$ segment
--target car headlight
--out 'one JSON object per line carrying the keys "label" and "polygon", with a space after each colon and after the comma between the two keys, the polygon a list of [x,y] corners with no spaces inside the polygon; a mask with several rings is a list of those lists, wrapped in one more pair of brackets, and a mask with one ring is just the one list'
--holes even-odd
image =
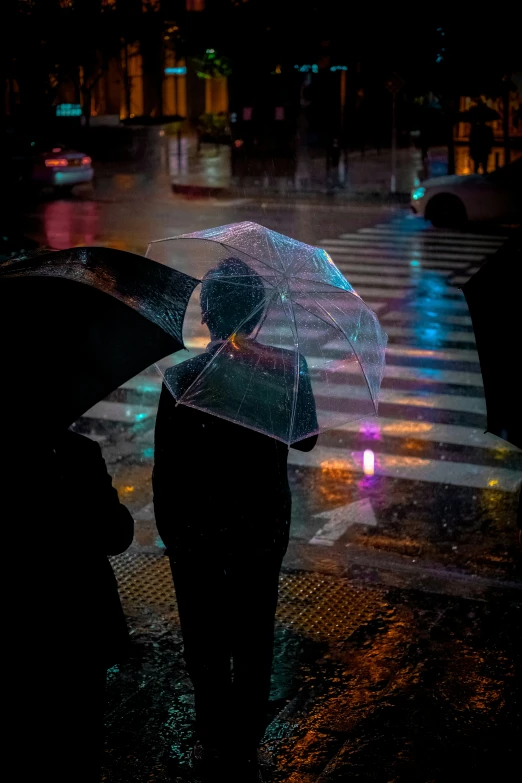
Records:
{"label": "car headlight", "polygon": [[418,200],[422,198],[425,194],[426,190],[424,187],[421,186],[414,189],[411,194],[412,200]]}

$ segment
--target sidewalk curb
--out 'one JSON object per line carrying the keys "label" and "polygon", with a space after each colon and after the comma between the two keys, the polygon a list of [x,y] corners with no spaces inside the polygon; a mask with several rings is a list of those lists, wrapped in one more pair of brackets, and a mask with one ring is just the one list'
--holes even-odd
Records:
{"label": "sidewalk curb", "polygon": [[309,201],[321,197],[337,202],[343,202],[362,201],[372,203],[379,203],[408,204],[410,199],[410,193],[404,192],[394,194],[381,192],[349,191],[329,191],[325,190],[301,191],[290,189],[282,190],[274,188],[251,188],[229,187],[176,183],[171,183],[172,192],[176,195],[182,195],[188,198],[256,198],[273,199],[290,198],[301,201]]}

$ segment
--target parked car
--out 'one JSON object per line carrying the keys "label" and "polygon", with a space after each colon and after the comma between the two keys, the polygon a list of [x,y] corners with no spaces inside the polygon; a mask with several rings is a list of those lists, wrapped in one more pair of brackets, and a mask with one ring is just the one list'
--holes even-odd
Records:
{"label": "parked car", "polygon": [[453,175],[427,179],[411,192],[411,207],[414,212],[421,215],[437,227],[458,227],[469,221],[492,221],[504,223],[520,223],[522,218],[522,157],[512,163],[486,175],[477,174],[464,176]]}
{"label": "parked car", "polygon": [[8,161],[10,178],[13,184],[41,187],[50,186],[62,192],[71,190],[75,185],[92,182],[94,174],[91,158],[83,152],[69,149],[66,145],[32,137],[15,137],[10,140],[6,154]]}

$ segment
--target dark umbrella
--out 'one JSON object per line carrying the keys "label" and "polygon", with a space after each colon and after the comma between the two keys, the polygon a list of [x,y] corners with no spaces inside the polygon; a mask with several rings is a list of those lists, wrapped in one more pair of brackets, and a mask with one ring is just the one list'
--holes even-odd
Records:
{"label": "dark umbrella", "polygon": [[0,396],[6,426],[13,425],[18,429],[25,424],[37,433],[69,425],[110,392],[154,362],[182,348],[182,324],[187,305],[197,280],[144,257],[113,249],[92,247],[70,249],[0,265],[0,355],[3,378]]}
{"label": "dark umbrella", "polygon": [[522,393],[521,370],[522,344],[522,319],[520,307],[520,293],[522,289],[522,238],[519,230],[516,236],[491,257],[463,287],[474,329],[482,374],[487,408],[487,430],[522,448]]}
{"label": "dark umbrella", "polygon": [[483,103],[479,103],[471,107],[467,110],[458,114],[458,121],[466,122],[472,124],[491,122],[500,119],[500,114],[494,109]]}

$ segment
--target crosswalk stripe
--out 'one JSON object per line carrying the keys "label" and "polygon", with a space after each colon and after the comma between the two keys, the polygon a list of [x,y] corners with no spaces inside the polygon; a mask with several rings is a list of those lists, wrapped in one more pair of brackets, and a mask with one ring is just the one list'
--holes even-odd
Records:
{"label": "crosswalk stripe", "polygon": [[381,255],[382,258],[406,258],[408,255],[408,260],[422,260],[427,261],[432,260],[481,261],[484,257],[484,253],[476,253],[468,254],[464,260],[462,254],[453,252],[443,252],[427,250],[404,250],[399,248],[391,250],[381,251],[370,246],[366,247],[347,246],[340,243],[336,243],[329,241],[321,243],[322,248],[332,255],[341,252],[348,252],[354,256],[372,256]]}
{"label": "crosswalk stripe", "polygon": [[132,423],[137,423],[143,421],[156,413],[156,406],[128,404],[103,400],[95,405],[90,410],[83,414],[84,417],[106,421]]}
{"label": "crosswalk stripe", "polygon": [[483,252],[487,254],[494,253],[501,246],[502,242],[483,242],[463,239],[459,240],[443,237],[425,237],[421,234],[411,235],[405,235],[395,232],[363,232],[354,234],[341,234],[339,238],[348,241],[356,240],[371,243],[390,243],[394,246],[404,246],[439,249],[441,250],[455,248],[460,251]]}
{"label": "crosswalk stripe", "polygon": [[[356,247],[369,247],[387,250],[388,249],[398,249],[404,253],[415,253],[419,251],[435,252],[439,255],[443,255],[447,253],[455,254],[455,246],[429,245],[417,243],[396,242],[391,240],[387,241],[375,241],[369,236],[361,237],[357,235],[340,235],[344,238],[337,240],[328,239],[324,241],[330,244],[333,243],[347,248]],[[496,252],[496,247],[489,247],[483,248],[479,246],[463,245],[457,248],[459,254],[465,257],[470,254],[479,254],[486,255]]]}
{"label": "crosswalk stripe", "polygon": [[[405,278],[412,280],[420,279],[420,275],[427,267],[418,268],[403,264],[396,266],[373,263],[369,264],[365,261],[364,263],[342,261],[335,263],[345,275],[346,274],[362,272],[363,273],[393,277],[400,279]],[[446,271],[440,271],[441,278],[445,278],[451,274],[449,267]],[[452,270],[454,265],[451,265]]]}
{"label": "crosswalk stripe", "polygon": [[[429,318],[431,311],[425,311],[421,314],[409,311],[391,311],[382,316],[381,320],[383,323],[409,321],[418,320],[420,324],[430,323]],[[472,322],[469,316],[450,315],[433,313],[436,322],[466,326],[471,326]]]}
{"label": "crosswalk stripe", "polygon": [[353,286],[362,285],[371,285],[380,282],[391,288],[396,288],[411,284],[411,275],[397,275],[390,279],[383,280],[375,276],[357,273],[358,272],[350,273],[349,274],[346,268],[342,268],[343,273],[348,273],[344,275]]}
{"label": "crosswalk stripe", "polygon": [[424,228],[419,231],[411,232],[405,232],[389,226],[391,224],[382,224],[372,227],[361,228],[359,233],[380,234],[392,234],[396,236],[403,235],[409,236],[417,238],[421,237],[434,240],[446,240],[454,242],[460,240],[467,243],[474,240],[479,244],[488,244],[500,246],[508,239],[508,235],[490,235],[460,232],[456,232],[444,230],[437,234],[437,229]]}
{"label": "crosswalk stripe", "polygon": [[473,332],[451,331],[441,330],[440,327],[432,325],[428,322],[413,328],[391,325],[386,325],[386,331],[389,337],[414,337],[425,340],[431,338],[444,341],[461,342],[475,344],[475,336]]}
{"label": "crosswalk stripe", "polygon": [[503,453],[507,451],[521,453],[518,448],[490,433],[486,433],[481,429],[459,425],[415,421],[397,418],[379,417],[377,418],[355,421],[337,428],[338,431],[349,433],[365,433],[369,431],[375,436],[409,439],[439,443],[441,445],[447,444],[494,450]]}
{"label": "crosswalk stripe", "polygon": [[464,285],[469,280],[473,273],[469,272],[471,273],[464,276],[456,276],[452,277],[452,284],[457,285]]}
{"label": "crosswalk stripe", "polygon": [[335,264],[340,268],[347,264],[358,263],[362,265],[367,269],[379,266],[384,266],[392,271],[414,270],[419,273],[430,271],[440,272],[442,274],[447,274],[467,271],[469,268],[469,262],[458,262],[434,261],[401,259],[397,258],[390,259],[377,256],[375,258],[354,256],[348,253],[338,253],[336,252],[333,259]]}
{"label": "crosswalk stripe", "polygon": [[[389,454],[378,452],[375,456],[375,474],[394,478],[484,489],[492,488],[507,492],[515,492],[522,478],[519,472],[505,468],[484,466],[460,462],[444,461]],[[325,470],[332,468],[363,474],[363,452],[351,452],[341,449],[318,446],[311,452],[300,452],[292,448],[289,453],[289,464],[300,467],[318,468]]]}
{"label": "crosswalk stripe", "polygon": [[472,362],[479,363],[478,352],[465,349],[445,349],[447,350],[421,348],[403,345],[389,344],[386,349],[387,355],[391,356],[413,358],[433,359],[443,361]]}
{"label": "crosswalk stripe", "polygon": [[403,299],[408,295],[409,291],[403,288],[399,289],[380,288],[374,287],[369,288],[365,286],[354,287],[359,296],[364,299],[374,297],[393,299]]}
{"label": "crosswalk stripe", "polygon": [[[428,408],[434,410],[444,410],[475,414],[486,414],[486,406],[484,398],[447,394],[430,393],[381,387],[379,395],[379,405],[387,404],[410,407]],[[365,386],[356,386],[344,384],[312,383],[315,398],[325,397],[333,399],[360,400],[364,401],[369,400],[369,392]]]}

